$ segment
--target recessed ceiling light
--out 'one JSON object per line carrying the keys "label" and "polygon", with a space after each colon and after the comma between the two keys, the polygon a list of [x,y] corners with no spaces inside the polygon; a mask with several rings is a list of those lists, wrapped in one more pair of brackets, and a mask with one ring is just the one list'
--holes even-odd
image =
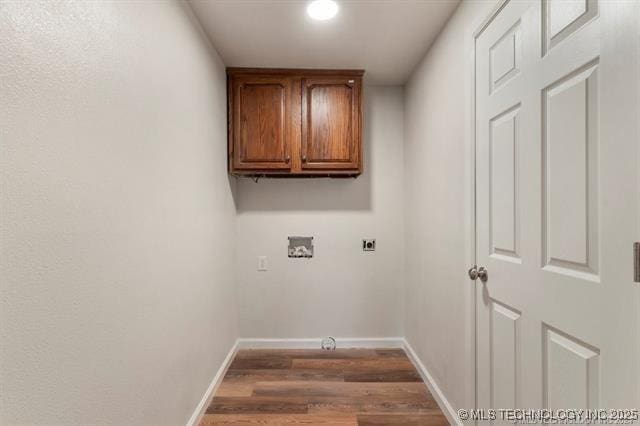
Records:
{"label": "recessed ceiling light", "polygon": [[307,7],[307,12],[310,17],[316,20],[327,20],[333,18],[337,14],[338,10],[338,5],[335,1],[331,0],[315,0],[310,3]]}

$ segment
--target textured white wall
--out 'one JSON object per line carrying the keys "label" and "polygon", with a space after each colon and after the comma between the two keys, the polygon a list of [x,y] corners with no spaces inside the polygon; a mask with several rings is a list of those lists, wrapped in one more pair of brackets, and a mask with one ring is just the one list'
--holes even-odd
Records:
{"label": "textured white wall", "polygon": [[[381,337],[402,336],[403,235],[402,198],[402,182],[403,100],[401,88],[367,86],[364,90],[364,129],[365,173],[356,179],[264,179],[256,183],[247,179],[238,180],[238,246],[237,269],[241,337],[300,338],[330,335],[338,337]],[[291,235],[314,236],[315,258],[309,259],[287,259],[287,237]],[[362,252],[361,239],[377,238],[377,251]],[[257,272],[257,258],[260,254],[268,256],[269,271]]]}
{"label": "textured white wall", "polygon": [[226,170],[226,104],[224,67],[180,2],[46,2],[2,1],[0,8],[0,211],[0,424],[52,424],[177,425],[186,423],[237,335],[234,280],[235,207]]}
{"label": "textured white wall", "polygon": [[472,71],[472,33],[495,5],[495,1],[463,1],[425,57],[414,71],[405,88],[404,205],[405,227],[405,336],[454,408],[469,407],[467,380],[472,371],[468,370],[467,355],[471,320],[466,316],[471,284],[466,275],[469,259],[469,249],[466,239],[471,234],[469,210],[471,169],[467,126],[470,115],[470,101],[469,94]]}

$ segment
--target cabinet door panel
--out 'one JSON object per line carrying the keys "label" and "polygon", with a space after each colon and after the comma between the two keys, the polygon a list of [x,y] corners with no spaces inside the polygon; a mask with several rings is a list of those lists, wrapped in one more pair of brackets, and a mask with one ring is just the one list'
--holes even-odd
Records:
{"label": "cabinet door panel", "polygon": [[235,168],[247,170],[290,169],[290,154],[291,80],[286,78],[248,77],[235,79],[233,83],[233,159]]}
{"label": "cabinet door panel", "polygon": [[303,79],[302,104],[302,141],[301,152],[303,169],[359,169],[360,163],[360,92],[361,80],[357,78],[332,77],[319,79]]}

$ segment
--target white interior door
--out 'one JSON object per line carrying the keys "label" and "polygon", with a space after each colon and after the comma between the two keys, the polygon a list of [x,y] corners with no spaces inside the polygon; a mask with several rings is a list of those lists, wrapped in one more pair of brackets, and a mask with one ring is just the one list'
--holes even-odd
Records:
{"label": "white interior door", "polygon": [[476,37],[475,97],[477,262],[488,269],[487,283],[476,280],[477,408],[639,408],[640,400],[638,284],[633,283],[633,242],[638,234],[638,146],[639,89],[638,44],[640,2],[620,0],[508,0]]}

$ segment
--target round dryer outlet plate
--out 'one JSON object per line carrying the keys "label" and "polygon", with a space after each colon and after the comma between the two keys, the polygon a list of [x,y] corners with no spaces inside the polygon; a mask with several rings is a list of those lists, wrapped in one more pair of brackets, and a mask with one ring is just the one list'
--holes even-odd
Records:
{"label": "round dryer outlet plate", "polygon": [[336,342],[334,338],[332,337],[325,337],[324,339],[323,337],[321,344],[321,348],[324,350],[335,350],[336,348]]}

